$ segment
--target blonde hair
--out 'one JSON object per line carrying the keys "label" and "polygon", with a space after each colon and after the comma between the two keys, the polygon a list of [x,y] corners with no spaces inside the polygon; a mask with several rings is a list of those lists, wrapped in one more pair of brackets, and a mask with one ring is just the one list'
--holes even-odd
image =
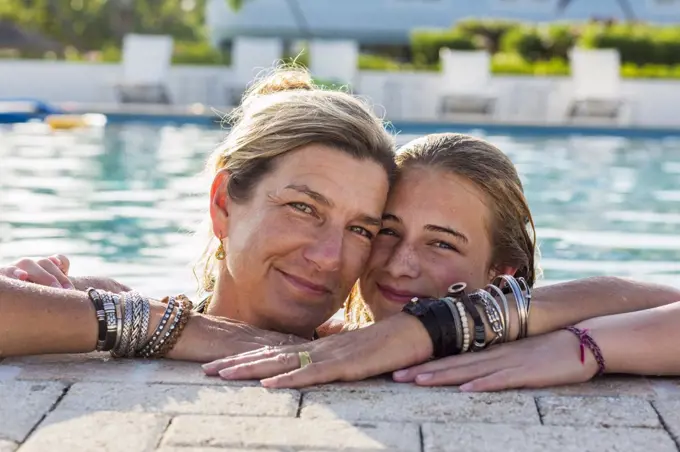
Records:
{"label": "blonde hair", "polygon": [[[226,138],[210,157],[206,171],[212,176],[222,169],[228,170],[230,175],[227,187],[228,196],[235,202],[247,201],[253,189],[274,167],[276,159],[290,152],[310,144],[323,144],[347,153],[355,158],[370,160],[378,163],[384,168],[391,184],[394,176],[394,138],[386,129],[383,121],[374,114],[369,105],[347,92],[326,90],[316,87],[307,71],[297,67],[277,67],[268,75],[252,84],[245,92],[241,104],[228,119],[232,126]],[[202,272],[200,292],[213,292],[216,276],[214,253],[218,245],[212,236],[195,268],[195,274],[200,267]]]}
{"label": "blonde hair", "polygon": [[[535,262],[538,255],[535,227],[529,206],[523,191],[523,186],[513,163],[501,150],[484,140],[464,134],[444,133],[429,135],[416,139],[405,145],[397,152],[396,161],[399,174],[407,168],[415,166],[433,168],[465,177],[476,185],[485,195],[489,201],[491,212],[491,223],[489,227],[492,248],[491,269],[497,269],[507,267],[518,268],[514,276],[524,278],[529,286],[533,285],[541,270]],[[348,322],[353,323],[365,324],[373,321],[371,314],[362,298],[356,284],[346,304],[345,317]]]}

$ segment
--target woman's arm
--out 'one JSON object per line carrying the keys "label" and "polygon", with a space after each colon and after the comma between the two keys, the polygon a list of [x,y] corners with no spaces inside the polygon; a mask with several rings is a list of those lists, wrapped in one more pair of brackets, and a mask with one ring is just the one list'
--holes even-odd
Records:
{"label": "woman's arm", "polygon": [[680,289],[662,285],[636,281],[615,277],[593,277],[534,288],[528,328],[529,336],[550,332],[591,318],[648,309],[680,301]]}
{"label": "woman's arm", "polygon": [[671,304],[641,311],[619,314],[591,319],[578,324],[577,327],[587,329],[601,350],[605,361],[607,373],[623,373],[649,375],[680,375],[680,301]]}
{"label": "woman's arm", "polygon": [[[46,287],[0,276],[0,357],[61,353],[81,353],[95,350],[98,332],[98,324],[93,306],[86,292]],[[292,335],[260,330],[238,322],[216,317],[193,314],[179,340],[167,358],[203,362],[268,346],[303,343],[308,341]],[[146,339],[150,338],[165,312],[166,304],[150,299],[150,326]]]}

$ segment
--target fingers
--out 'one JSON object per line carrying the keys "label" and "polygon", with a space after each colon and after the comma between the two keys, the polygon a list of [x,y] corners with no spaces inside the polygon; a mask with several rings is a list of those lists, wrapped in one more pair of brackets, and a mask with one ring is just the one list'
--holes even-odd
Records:
{"label": "fingers", "polygon": [[15,266],[4,267],[0,268],[0,275],[13,279],[16,279],[24,281],[28,278],[28,273],[25,271]]}
{"label": "fingers", "polygon": [[432,361],[405,369],[397,371],[393,373],[393,379],[398,382],[411,382],[415,380],[418,375],[424,374],[428,374],[449,369],[457,369],[472,365],[478,365],[486,361],[495,360],[499,358],[499,354],[494,350],[489,350],[479,353],[470,353],[443,358]]}
{"label": "fingers", "polygon": [[298,354],[290,353],[281,353],[274,357],[268,358],[224,368],[218,372],[220,377],[226,380],[249,380],[266,378],[286,373],[296,369],[300,368],[300,359]]}
{"label": "fingers", "polygon": [[336,361],[327,361],[320,363],[313,363],[303,368],[299,368],[290,372],[261,380],[261,384],[265,387],[270,388],[299,388],[319,384],[332,382],[340,379],[341,374]]}
{"label": "fingers", "polygon": [[70,260],[66,256],[59,254],[55,254],[48,258],[61,270],[64,275],[68,276],[69,271],[70,267]]}
{"label": "fingers", "polygon": [[22,259],[15,263],[16,267],[24,271],[28,274],[27,281],[46,286],[50,286],[58,288],[64,288],[56,277],[42,267],[38,262],[46,262],[50,264],[56,273],[61,273],[61,271],[50,261],[46,259],[42,259],[41,261],[36,261],[29,259]]}
{"label": "fingers", "polygon": [[520,367],[515,367],[498,371],[484,377],[478,378],[460,386],[460,390],[464,392],[489,392],[498,391],[506,389],[516,389],[524,387],[527,383],[523,380],[527,374],[528,369]]}
{"label": "fingers", "polygon": [[240,365],[263,360],[274,357],[281,353],[281,350],[270,347],[260,347],[255,350],[216,360],[202,365],[202,367],[207,376],[217,376],[221,370]]}
{"label": "fingers", "polygon": [[[65,289],[74,289],[73,285],[60,266],[64,265],[60,260],[53,256],[54,257],[37,260],[37,262],[40,266],[44,270],[51,275],[56,279],[60,287],[62,287]],[[60,263],[55,265],[55,260]],[[68,266],[65,266],[66,270],[68,271]]]}

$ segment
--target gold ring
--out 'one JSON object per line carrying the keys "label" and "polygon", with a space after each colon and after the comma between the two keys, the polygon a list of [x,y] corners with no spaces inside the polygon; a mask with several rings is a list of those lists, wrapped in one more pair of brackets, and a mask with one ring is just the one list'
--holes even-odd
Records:
{"label": "gold ring", "polygon": [[298,353],[300,361],[300,368],[303,368],[312,363],[312,360],[310,355],[308,351],[304,351]]}

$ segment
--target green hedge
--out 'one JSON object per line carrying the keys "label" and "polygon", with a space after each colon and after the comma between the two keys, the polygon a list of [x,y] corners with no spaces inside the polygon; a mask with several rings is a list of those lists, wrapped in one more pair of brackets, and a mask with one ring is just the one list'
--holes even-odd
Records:
{"label": "green hedge", "polygon": [[458,30],[436,31],[419,31],[417,30],[411,33],[411,49],[413,57],[413,63],[422,65],[433,64],[439,61],[439,52],[440,48],[446,48],[464,50],[471,50],[477,48],[473,38]]}

